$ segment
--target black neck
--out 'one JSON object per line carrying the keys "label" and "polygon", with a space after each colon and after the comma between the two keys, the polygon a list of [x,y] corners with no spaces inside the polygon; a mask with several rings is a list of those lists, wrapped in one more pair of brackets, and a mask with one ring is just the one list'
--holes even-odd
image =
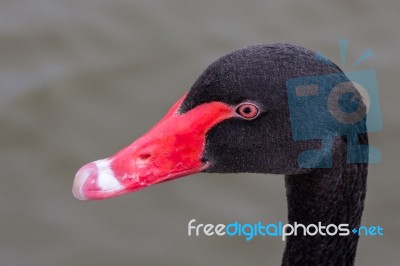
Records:
{"label": "black neck", "polygon": [[[320,222],[324,225],[333,224],[337,225],[342,224],[349,224],[350,235],[346,236],[323,236],[318,234],[314,236],[288,236],[283,259],[283,265],[353,265],[355,257],[358,239],[357,235],[352,233],[351,230],[360,226],[366,192],[367,164],[346,164],[342,151],[334,159],[342,160],[331,169],[315,169],[310,174],[292,175],[285,176],[287,194],[288,210],[288,219],[290,224],[299,223],[306,225]],[[340,149],[338,150],[344,151],[347,149]]]}

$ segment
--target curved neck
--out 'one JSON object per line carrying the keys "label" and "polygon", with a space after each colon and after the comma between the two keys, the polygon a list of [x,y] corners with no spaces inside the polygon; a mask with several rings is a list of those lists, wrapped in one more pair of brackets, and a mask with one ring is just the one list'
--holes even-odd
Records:
{"label": "curved neck", "polygon": [[358,236],[352,233],[351,230],[359,227],[364,204],[366,190],[367,164],[354,164],[352,165],[347,165],[344,170],[336,168],[326,169],[317,169],[310,174],[294,175],[285,176],[285,180],[287,192],[288,212],[289,224],[300,223],[305,225],[322,223],[322,225],[335,224],[349,224],[348,228],[351,234],[347,236],[323,236],[318,234],[314,236],[305,236],[301,235],[288,237],[283,260],[283,265],[353,265],[358,241]]}

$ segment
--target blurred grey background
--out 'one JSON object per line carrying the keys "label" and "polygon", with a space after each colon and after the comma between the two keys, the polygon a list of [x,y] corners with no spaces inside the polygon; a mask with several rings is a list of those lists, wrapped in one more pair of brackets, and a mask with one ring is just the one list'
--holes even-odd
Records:
{"label": "blurred grey background", "polygon": [[372,49],[374,56],[355,69],[373,68],[377,71],[384,128],[382,132],[371,134],[372,143],[383,152],[383,163],[370,167],[366,206],[362,224],[384,226],[384,237],[362,237],[358,248],[357,265],[399,265],[400,235],[398,152],[400,90],[398,86],[400,63],[400,2],[394,0],[370,1],[254,1],[112,0],[1,0],[0,5],[0,219],[0,265],[280,265],[284,244],[279,238],[259,237],[248,243],[243,238],[215,237],[187,237],[187,223],[192,217],[203,223],[255,222],[259,220],[269,222],[286,221],[286,203],[283,176],[246,174],[236,175],[210,175],[202,174],[155,186],[133,194],[99,202],[80,202],[72,197],[71,186],[75,173],[84,163],[109,156],[147,131],[192,84],[206,66],[227,52],[250,44],[280,42],[289,42],[322,52],[336,62],[340,61],[337,41],[343,37],[349,39],[348,66],[367,49]]}

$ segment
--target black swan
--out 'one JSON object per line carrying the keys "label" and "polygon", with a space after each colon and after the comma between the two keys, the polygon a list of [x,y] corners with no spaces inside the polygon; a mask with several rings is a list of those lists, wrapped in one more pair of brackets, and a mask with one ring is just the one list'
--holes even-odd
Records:
{"label": "black swan", "polygon": [[[80,200],[102,199],[131,192],[155,184],[200,172],[215,173],[240,173],[245,172],[281,174],[285,175],[289,223],[316,224],[349,224],[349,229],[358,228],[362,215],[366,190],[368,149],[353,150],[352,158],[359,162],[348,163],[347,143],[352,139],[363,145],[369,144],[365,126],[365,119],[360,119],[359,126],[365,130],[351,132],[346,136],[340,136],[324,112],[315,112],[307,118],[318,122],[318,129],[333,140],[327,149],[320,139],[293,140],[293,119],[290,112],[287,83],[291,79],[316,76],[327,77],[343,74],[340,68],[330,61],[307,49],[289,44],[271,44],[250,46],[227,54],[210,65],[200,76],[188,92],[170,110],[162,120],[143,136],[111,157],[86,164],[77,172],[73,186],[73,195]],[[347,236],[302,236],[288,236],[282,265],[354,265],[358,237],[355,233]],[[300,163],[301,153],[312,150],[313,154]],[[360,104],[359,112],[365,112],[365,106],[359,94]],[[299,105],[300,113],[307,110],[307,106]],[[327,161],[332,163],[328,167],[322,163]]]}

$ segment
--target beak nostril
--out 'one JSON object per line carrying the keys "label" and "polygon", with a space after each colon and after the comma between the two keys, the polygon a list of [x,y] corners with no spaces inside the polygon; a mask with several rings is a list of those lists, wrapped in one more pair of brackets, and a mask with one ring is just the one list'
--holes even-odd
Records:
{"label": "beak nostril", "polygon": [[150,159],[152,155],[149,153],[144,153],[142,154],[141,154],[136,158],[135,163],[137,167],[143,167],[147,164],[149,157]]}
{"label": "beak nostril", "polygon": [[147,153],[139,155],[139,159],[144,160],[146,160],[150,158],[151,156],[151,154]]}

